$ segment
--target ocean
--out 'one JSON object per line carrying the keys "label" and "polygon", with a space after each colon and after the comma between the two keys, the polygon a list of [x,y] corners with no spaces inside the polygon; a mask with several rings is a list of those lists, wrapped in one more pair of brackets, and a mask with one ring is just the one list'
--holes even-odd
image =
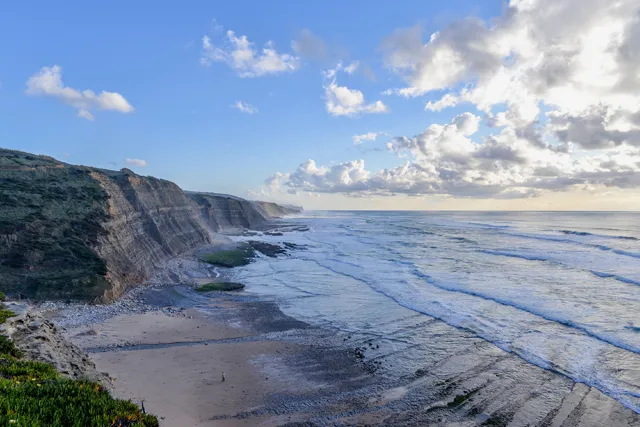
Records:
{"label": "ocean", "polygon": [[[381,357],[394,360],[391,364],[399,375],[417,368],[427,355],[419,353],[420,342],[434,318],[485,340],[533,364],[595,387],[640,414],[640,213],[566,212],[341,212],[309,212],[302,216],[288,219],[280,224],[283,235],[266,235],[235,238],[239,240],[256,238],[275,243],[289,242],[297,245],[288,257],[264,258],[234,272],[234,279],[247,284],[247,292],[275,299],[286,314],[314,325],[368,334],[385,340],[390,345]],[[287,231],[291,225],[309,227],[308,231]],[[461,345],[443,338],[443,347]]]}

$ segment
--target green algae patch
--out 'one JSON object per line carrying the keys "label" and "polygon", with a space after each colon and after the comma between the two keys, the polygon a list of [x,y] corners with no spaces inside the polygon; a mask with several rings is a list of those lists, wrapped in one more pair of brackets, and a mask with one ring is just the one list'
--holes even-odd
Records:
{"label": "green algae patch", "polygon": [[254,249],[248,245],[242,245],[237,248],[226,250],[221,250],[211,253],[202,255],[200,259],[205,262],[213,265],[230,268],[247,265],[252,261],[256,254]]}
{"label": "green algae patch", "polygon": [[467,401],[470,397],[478,391],[479,390],[474,390],[470,392],[465,394],[459,395],[456,396],[453,401],[452,401],[448,403],[448,407],[452,408],[453,407],[457,407],[461,405]]}
{"label": "green algae patch", "polygon": [[236,291],[244,289],[245,285],[240,283],[232,282],[211,282],[213,283],[208,283],[199,287],[195,289],[198,292],[223,291]]}

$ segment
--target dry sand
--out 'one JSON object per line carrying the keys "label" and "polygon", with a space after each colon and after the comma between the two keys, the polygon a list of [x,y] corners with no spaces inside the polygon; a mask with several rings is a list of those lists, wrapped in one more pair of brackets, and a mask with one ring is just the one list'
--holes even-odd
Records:
{"label": "dry sand", "polygon": [[[195,309],[184,311],[182,316],[174,316],[159,312],[118,316],[96,325],[68,329],[67,334],[76,344],[89,349],[101,347],[100,352],[93,353],[92,357],[100,371],[107,372],[114,380],[114,393],[116,397],[144,403],[146,409],[160,418],[162,426],[173,427],[199,426],[276,426],[304,417],[304,413],[297,415],[259,414],[269,396],[286,390],[290,393],[307,392],[312,388],[322,386],[291,372],[282,356],[292,355],[301,350],[297,344],[256,337],[256,333],[237,321],[232,323],[215,320]],[[233,303],[225,302],[226,309],[231,311]],[[245,419],[236,414],[248,412]],[[249,337],[250,340],[234,341]],[[221,380],[224,371],[226,380]]]}
{"label": "dry sand", "polygon": [[[93,357],[99,370],[108,372],[114,380],[114,393],[117,397],[139,402],[144,400],[146,409],[160,417],[163,426],[182,426],[253,425],[236,420],[232,422],[212,421],[213,417],[240,412],[260,404],[260,397],[269,391],[267,381],[250,361],[254,356],[265,355],[282,350],[283,345],[271,342],[238,342],[212,345],[205,344],[176,347],[159,347],[149,349],[95,353]],[[206,316],[195,310],[188,310],[183,317],[170,316],[161,312],[116,317],[91,328],[97,335],[80,334],[72,339],[78,344],[84,347],[137,344],[152,344],[187,342],[243,337],[251,334],[248,330],[221,322],[206,321]],[[227,381],[220,381],[224,371]]]}

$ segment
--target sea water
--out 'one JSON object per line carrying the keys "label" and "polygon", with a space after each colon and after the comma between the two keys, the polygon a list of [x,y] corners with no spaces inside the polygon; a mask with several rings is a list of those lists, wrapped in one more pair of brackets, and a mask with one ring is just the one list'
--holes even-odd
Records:
{"label": "sea water", "polygon": [[595,387],[640,413],[640,213],[547,212],[311,212],[286,223],[309,226],[309,231],[285,232],[283,236],[262,235],[260,239],[275,243],[290,242],[300,246],[287,257],[265,258],[235,272],[236,279],[247,283],[247,291],[276,298],[286,313],[312,324],[368,333],[388,339],[399,352],[419,339],[418,329],[430,326],[420,318],[437,318],[456,328],[462,328],[531,363]]}

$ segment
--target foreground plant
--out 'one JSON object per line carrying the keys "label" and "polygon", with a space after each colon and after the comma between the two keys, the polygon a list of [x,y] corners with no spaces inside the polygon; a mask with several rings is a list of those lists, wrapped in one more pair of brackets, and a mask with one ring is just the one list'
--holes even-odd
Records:
{"label": "foreground plant", "polygon": [[21,353],[10,339],[0,334],[0,426],[37,427],[43,426],[96,427],[110,426],[127,427],[156,427],[160,424],[155,416],[143,413],[139,407],[131,402],[113,398],[100,384],[91,381],[62,378],[52,366],[44,363],[24,360]]}

